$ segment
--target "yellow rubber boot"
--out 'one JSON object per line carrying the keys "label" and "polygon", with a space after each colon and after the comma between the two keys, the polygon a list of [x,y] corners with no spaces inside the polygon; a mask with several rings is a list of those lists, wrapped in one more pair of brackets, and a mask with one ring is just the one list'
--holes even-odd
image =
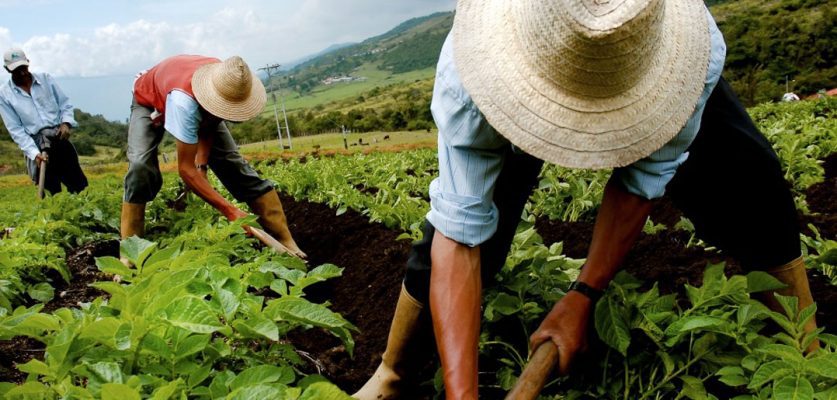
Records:
{"label": "yellow rubber boot", "polygon": [[308,256],[298,247],[291,234],[287,224],[287,220],[277,193],[274,189],[248,203],[253,213],[259,216],[258,222],[267,232],[281,243],[297,256],[304,259]]}
{"label": "yellow rubber boot", "polygon": [[[764,304],[769,308],[774,311],[784,314],[783,308],[775,298],[773,294],[776,293],[786,296],[794,296],[798,298],[798,307],[800,311],[814,303],[810,289],[805,267],[804,260],[801,256],[784,265],[765,271],[787,285],[786,288],[765,293],[763,300]],[[810,332],[818,328],[814,317],[805,325],[805,332]],[[820,348],[819,340],[815,340],[807,349],[808,353]]]}
{"label": "yellow rubber boot", "polygon": [[426,354],[429,346],[421,346],[421,342],[429,342],[431,333],[428,318],[422,315],[423,305],[411,296],[403,286],[399,297],[389,333],[386,349],[382,356],[382,361],[373,375],[357,393],[351,397],[360,400],[386,400],[399,399],[404,392],[408,382],[415,380],[416,376],[408,376],[410,372],[414,372],[422,367],[420,361],[416,359],[415,355]]}
{"label": "yellow rubber boot", "polygon": [[122,202],[121,219],[121,226],[120,231],[122,240],[132,236],[142,237],[144,234],[144,215],[146,206],[145,203],[138,204],[134,203]]}
{"label": "yellow rubber boot", "polygon": [[[144,234],[144,216],[146,205],[145,203],[134,203],[122,202],[120,234],[121,239],[125,239],[133,236],[142,237]],[[132,267],[130,262],[127,258],[120,257],[120,261],[127,267]]]}

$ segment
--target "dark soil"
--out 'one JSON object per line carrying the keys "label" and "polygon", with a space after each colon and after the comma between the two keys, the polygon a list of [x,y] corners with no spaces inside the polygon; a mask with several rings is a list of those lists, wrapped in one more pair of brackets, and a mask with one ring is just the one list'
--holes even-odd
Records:
{"label": "dark soil", "polygon": [[824,238],[833,240],[837,239],[837,152],[825,159],[823,165],[825,172],[825,178],[823,182],[811,186],[806,192],[806,199],[811,215],[807,215],[800,218],[800,222],[804,233],[813,236],[807,226],[808,223],[813,224]]}
{"label": "dark soil", "polygon": [[25,381],[27,374],[19,371],[16,367],[19,364],[24,364],[34,358],[42,361],[44,357],[45,346],[36,340],[26,337],[16,337],[10,340],[0,341],[0,382],[12,382],[17,384],[21,384]]}
{"label": "dark soil", "polygon": [[[89,243],[67,252],[66,263],[71,275],[71,280],[68,284],[57,272],[51,271],[47,274],[55,291],[55,297],[44,305],[42,312],[51,312],[63,307],[78,307],[82,303],[90,302],[98,297],[107,296],[107,293],[88,286],[89,284],[112,278],[108,275],[102,273],[95,267],[95,257],[118,256],[119,252],[119,242],[115,240],[103,240]],[[45,346],[36,340],[25,337],[16,337],[10,340],[0,341],[0,382],[12,382],[20,384],[24,382],[26,374],[16,370],[16,365],[25,363],[34,358],[43,360]],[[33,301],[26,306],[33,306],[37,302]]]}
{"label": "dark soil", "polygon": [[307,291],[310,299],[314,301],[329,300],[332,304],[331,309],[340,313],[360,329],[354,335],[356,345],[352,359],[339,340],[322,330],[297,331],[292,333],[289,338],[298,349],[308,352],[324,366],[323,374],[347,392],[352,393],[361,387],[377,367],[385,347],[390,324],[399,293],[410,245],[408,241],[396,241],[399,233],[379,224],[370,223],[367,217],[351,210],[339,216],[326,205],[295,200],[289,196],[279,195],[297,244],[309,255],[309,265],[315,266],[325,263],[332,263],[344,268],[343,277],[312,287]]}
{"label": "dark soil", "polygon": [[80,303],[90,302],[98,297],[108,297],[107,293],[88,285],[92,283],[112,279],[112,277],[99,271],[95,264],[95,258],[107,256],[119,257],[119,240],[103,240],[88,243],[68,252],[66,258],[66,263],[72,278],[70,283],[64,282],[62,278],[53,279],[53,286],[55,290],[55,298],[44,305],[43,312],[50,312],[65,307],[78,307]]}

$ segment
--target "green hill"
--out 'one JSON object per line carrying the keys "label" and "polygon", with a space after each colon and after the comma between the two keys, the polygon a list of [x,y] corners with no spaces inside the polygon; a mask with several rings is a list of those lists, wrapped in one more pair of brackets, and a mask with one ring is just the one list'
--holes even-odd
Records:
{"label": "green hill", "polygon": [[[788,77],[789,89],[806,95],[837,86],[837,34],[837,3],[827,0],[706,0],[727,41],[728,53],[725,74],[747,105],[779,99],[785,91],[785,77]],[[432,77],[438,54],[445,36],[452,25],[454,12],[443,12],[409,20],[381,35],[323,54],[284,72],[274,80],[285,92],[287,109],[294,110],[313,107],[356,97],[373,88]],[[344,82],[327,85],[322,82],[330,77],[347,77]]]}
{"label": "green hill", "polygon": [[739,0],[726,2],[710,8],[724,34],[728,48],[725,70],[725,76],[732,84],[744,102],[748,105],[779,99],[786,90],[786,77],[788,81],[788,90],[803,94],[811,94],[823,89],[831,89],[837,85],[837,2],[826,0]]}

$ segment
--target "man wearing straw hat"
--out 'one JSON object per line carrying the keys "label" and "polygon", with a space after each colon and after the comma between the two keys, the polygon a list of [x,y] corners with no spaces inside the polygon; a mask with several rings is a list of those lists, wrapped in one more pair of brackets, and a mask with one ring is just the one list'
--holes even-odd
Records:
{"label": "man wearing straw hat", "polygon": [[135,82],[128,137],[128,171],[125,177],[121,222],[121,236],[125,238],[143,234],[145,204],[153,199],[161,188],[162,180],[157,157],[157,148],[165,130],[175,137],[179,173],[185,184],[199,196],[232,221],[247,215],[213,189],[206,177],[207,170],[211,169],[223,184],[237,200],[247,203],[252,211],[259,216],[259,223],[294,255],[305,258],[290,233],[280,200],[271,182],[261,178],[241,156],[224,120],[239,122],[249,120],[262,112],[266,99],[266,93],[263,85],[239,56],[233,56],[222,62],[215,58],[187,55],[167,58],[149,70],[141,73]]}
{"label": "man wearing straw hat", "polygon": [[53,195],[62,191],[62,182],[70,193],[77,193],[88,187],[88,181],[80,166],[76,149],[69,140],[73,127],[77,126],[73,112],[73,106],[53,78],[48,73],[30,73],[29,68],[29,60],[21,48],[11,48],[4,53],[4,67],[11,75],[10,79],[0,87],[0,114],[11,137],[23,152],[26,158],[26,166],[31,179],[38,185],[41,167],[45,162],[47,166],[44,176],[44,188]]}
{"label": "man wearing straw hat", "polygon": [[[431,108],[439,130],[439,176],[430,186],[431,206],[422,241],[415,244],[380,368],[355,397],[359,399],[399,398],[416,363],[409,349],[429,334],[427,303],[442,364],[447,399],[477,399],[477,346],[479,338],[481,287],[503,264],[525,203],[536,184],[543,160],[570,168],[614,169],[600,205],[585,267],[569,292],[554,307],[531,338],[532,348],[550,339],[560,349],[559,371],[567,374],[572,360],[584,346],[594,303],[611,280],[644,225],[654,200],[666,193],[694,224],[699,237],[737,258],[745,267],[765,270],[789,286],[780,293],[799,297],[800,309],[813,303],[801,254],[795,207],[774,152],[721,76],[726,47],[722,36],[701,0],[558,0],[536,1],[502,0],[459,0],[452,32],[444,45],[439,60]],[[763,298],[772,309],[780,309],[772,295]],[[816,329],[813,320],[806,329]]]}

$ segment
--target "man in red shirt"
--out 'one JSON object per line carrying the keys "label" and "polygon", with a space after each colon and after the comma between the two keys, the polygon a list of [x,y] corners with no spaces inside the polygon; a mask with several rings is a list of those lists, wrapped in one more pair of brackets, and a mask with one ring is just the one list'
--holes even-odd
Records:
{"label": "man in red shirt", "polygon": [[135,82],[128,137],[128,151],[129,168],[125,177],[121,224],[121,238],[143,235],[145,204],[154,199],[163,184],[157,157],[157,149],[165,130],[175,137],[179,174],[187,186],[231,221],[248,215],[216,192],[206,178],[207,169],[211,169],[236,200],[247,203],[253,212],[259,216],[259,223],[294,255],[304,258],[305,254],[299,248],[290,233],[280,200],[271,182],[261,178],[241,156],[224,120],[239,122],[249,120],[261,112],[266,100],[266,93],[263,85],[240,57],[234,56],[222,62],[218,59],[200,56],[182,55],[167,58],[149,70],[142,72]]}

